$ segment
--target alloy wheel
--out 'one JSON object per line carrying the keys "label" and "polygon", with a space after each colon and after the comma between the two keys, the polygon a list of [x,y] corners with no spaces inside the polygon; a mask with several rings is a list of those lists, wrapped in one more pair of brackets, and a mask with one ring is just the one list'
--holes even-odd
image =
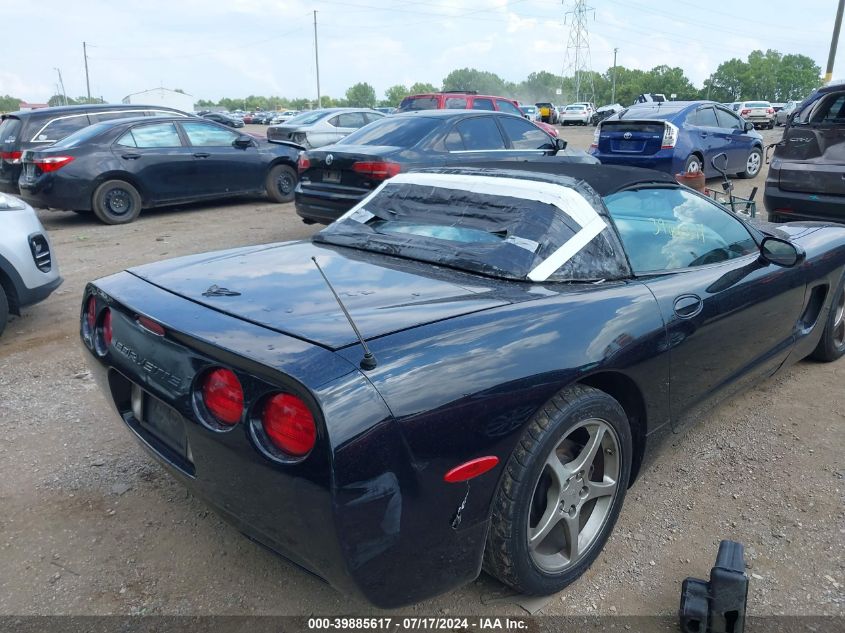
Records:
{"label": "alloy wheel", "polygon": [[747,161],[746,167],[746,171],[749,175],[754,176],[759,172],[761,165],[761,157],[759,153],[753,150],[749,155]]}
{"label": "alloy wheel", "polygon": [[840,292],[838,297],[832,309],[835,311],[832,329],[834,346],[838,349],[842,347],[845,343],[845,287]]}
{"label": "alloy wheel", "polygon": [[610,513],[619,487],[620,461],[619,441],[615,431],[605,420],[595,418],[583,421],[568,431],[549,454],[533,492],[528,519],[528,548],[534,563],[544,571],[557,573],[574,565],[585,556],[601,533]]}

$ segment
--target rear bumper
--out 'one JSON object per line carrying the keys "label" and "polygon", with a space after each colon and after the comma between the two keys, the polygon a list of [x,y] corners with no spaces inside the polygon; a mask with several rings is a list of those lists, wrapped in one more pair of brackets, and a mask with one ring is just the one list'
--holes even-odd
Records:
{"label": "rear bumper", "polygon": [[[121,419],[149,453],[185,485],[248,536],[347,593],[360,595],[379,607],[394,607],[419,601],[474,579],[479,574],[487,526],[484,520],[459,531],[414,519],[433,516],[431,505],[438,501],[419,486],[418,472],[389,410],[368,380],[341,355],[197,305],[123,272],[89,287],[112,312],[113,341],[101,354],[83,337],[83,345],[94,375]],[[317,446],[305,460],[292,464],[275,462],[258,449],[248,421],[266,391],[293,387],[312,398],[319,413]],[[244,384],[246,418],[226,432],[214,431],[203,423],[192,386],[207,367],[219,365],[230,367]],[[179,454],[136,419],[131,398],[133,384],[171,409],[184,433],[185,450]],[[140,308],[163,324],[168,334],[161,339],[137,325],[134,316]],[[125,306],[118,297],[130,297],[134,307]],[[240,355],[245,345],[251,352]],[[448,491],[460,495],[461,489]]]}
{"label": "rear bumper", "polygon": [[845,196],[787,191],[781,189],[777,184],[767,181],[764,194],[764,203],[770,217],[774,215],[782,217],[784,221],[801,220],[813,220],[845,222]]}
{"label": "rear bumper", "polygon": [[683,171],[683,161],[676,158],[674,152],[665,152],[662,150],[652,155],[643,156],[638,154],[612,153],[602,152],[592,147],[588,153],[600,160],[601,164],[610,165],[624,165],[652,169],[672,174],[678,173]]}
{"label": "rear bumper", "polygon": [[300,182],[297,186],[295,192],[295,203],[296,213],[305,220],[323,224],[329,224],[336,220],[368,195],[372,191],[364,190],[333,191],[311,187]]}
{"label": "rear bumper", "polygon": [[61,177],[56,174],[43,174],[33,181],[19,180],[20,197],[34,207],[88,211],[92,210],[92,198],[93,192],[90,183],[81,182],[71,178]]}

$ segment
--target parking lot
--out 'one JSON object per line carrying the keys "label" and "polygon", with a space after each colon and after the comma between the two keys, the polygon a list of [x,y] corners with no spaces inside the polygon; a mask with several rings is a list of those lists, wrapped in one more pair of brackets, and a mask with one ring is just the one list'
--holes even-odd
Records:
{"label": "parking lot", "polygon": [[[145,453],[120,423],[89,375],[77,335],[79,302],[85,282],[138,264],[201,251],[304,238],[320,228],[303,225],[290,204],[278,205],[259,198],[147,211],[132,225],[108,226],[74,213],[39,211],[66,281],[49,299],[11,322],[0,342],[0,409],[4,439],[0,448],[0,614],[297,614],[374,613],[374,607],[340,594],[312,576],[252,543],[184,491]],[[424,614],[524,614],[523,607],[549,614],[671,614],[677,610],[681,581],[688,576],[707,578],[720,539],[729,538],[746,544],[751,579],[748,607],[751,614],[845,614],[845,364],[805,361],[708,413],[695,428],[672,440],[631,489],[614,534],[594,566],[570,588],[547,600],[523,601],[487,575],[456,591],[402,611]],[[572,148],[588,148],[593,127],[560,129]],[[735,180],[738,195],[745,196],[757,185],[761,211],[766,167],[755,180]],[[777,140],[781,130],[762,132],[767,143]]]}

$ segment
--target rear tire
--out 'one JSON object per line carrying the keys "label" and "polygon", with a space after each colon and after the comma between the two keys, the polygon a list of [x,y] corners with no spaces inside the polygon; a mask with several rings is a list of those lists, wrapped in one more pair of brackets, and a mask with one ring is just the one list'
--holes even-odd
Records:
{"label": "rear tire", "polygon": [[840,358],[845,354],[845,275],[839,283],[833,298],[822,336],[817,346],[810,356],[813,359],[824,362],[831,362]]}
{"label": "rear tire", "polygon": [[507,464],[494,500],[484,559],[484,568],[504,583],[527,595],[548,595],[559,591],[582,575],[601,551],[615,524],[623,503],[631,471],[632,445],[629,423],[624,411],[617,401],[604,392],[582,385],[572,385],[553,397],[529,422]]}
{"label": "rear tire", "polygon": [[106,224],[112,225],[132,223],[140,213],[142,205],[141,196],[134,186],[124,180],[108,180],[97,187],[93,195],[92,204],[94,213],[99,220]]}
{"label": "rear tire", "polygon": [[687,159],[685,163],[684,170],[685,173],[697,173],[703,171],[703,164],[701,158],[695,154],[691,154]]}
{"label": "rear tire", "polygon": [[763,155],[760,148],[754,147],[749,153],[746,163],[746,170],[738,174],[739,177],[745,179],[750,179],[756,177],[760,172],[763,162]]}
{"label": "rear tire", "polygon": [[282,203],[291,202],[294,198],[294,194],[298,179],[296,171],[291,167],[287,165],[279,164],[270,169],[266,178],[265,187],[268,197],[275,202]]}
{"label": "rear tire", "polygon": [[0,334],[1,336],[7,324],[9,313],[9,302],[4,289],[0,285]]}

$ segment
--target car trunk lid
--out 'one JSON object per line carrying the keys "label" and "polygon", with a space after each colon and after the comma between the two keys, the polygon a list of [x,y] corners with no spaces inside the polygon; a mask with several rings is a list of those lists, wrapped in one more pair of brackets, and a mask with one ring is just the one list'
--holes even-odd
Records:
{"label": "car trunk lid", "polygon": [[665,129],[664,121],[634,120],[615,120],[602,122],[600,129],[598,146],[600,152],[605,153],[652,155],[660,151]]}
{"label": "car trunk lid", "polygon": [[774,157],[783,161],[779,170],[779,185],[782,190],[807,193],[821,193],[837,195],[845,195],[845,125],[825,125],[815,127],[805,126],[791,127],[785,132],[784,139],[778,144]]}
{"label": "car trunk lid", "polygon": [[309,242],[291,242],[205,254],[150,264],[135,268],[129,272],[161,288],[217,311],[332,349],[348,346],[358,340],[311,258],[316,257],[364,337],[369,339],[432,322],[508,304],[491,284],[484,285],[471,275],[455,271],[445,274],[429,264],[378,255],[353,249],[317,246]]}

